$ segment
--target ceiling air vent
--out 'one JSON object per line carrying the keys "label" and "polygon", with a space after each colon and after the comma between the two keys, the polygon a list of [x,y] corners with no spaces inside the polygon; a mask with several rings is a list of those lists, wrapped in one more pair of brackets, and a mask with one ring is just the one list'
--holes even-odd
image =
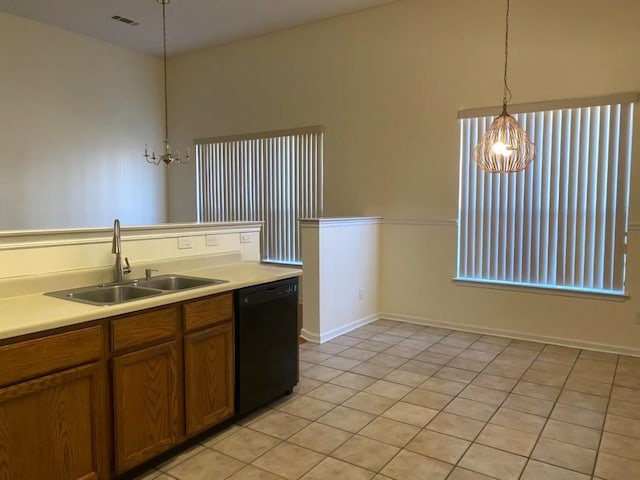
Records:
{"label": "ceiling air vent", "polygon": [[118,21],[132,26],[136,26],[140,24],[140,23],[134,20],[124,17],[117,15],[115,15],[111,17],[111,18]]}

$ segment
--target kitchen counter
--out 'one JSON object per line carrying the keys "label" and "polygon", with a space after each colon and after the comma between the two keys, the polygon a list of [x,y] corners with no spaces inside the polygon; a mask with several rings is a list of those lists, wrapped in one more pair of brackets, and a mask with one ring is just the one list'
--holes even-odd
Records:
{"label": "kitchen counter", "polygon": [[23,335],[41,332],[52,329],[79,324],[85,322],[114,316],[232,290],[244,287],[302,275],[302,269],[250,262],[244,262],[197,269],[165,272],[169,273],[227,280],[225,283],[176,292],[108,306],[94,306],[46,296],[42,293],[0,298],[0,341]]}

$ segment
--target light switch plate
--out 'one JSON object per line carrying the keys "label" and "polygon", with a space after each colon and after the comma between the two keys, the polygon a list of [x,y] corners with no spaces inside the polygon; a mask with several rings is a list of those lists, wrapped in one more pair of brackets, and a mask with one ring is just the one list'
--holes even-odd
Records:
{"label": "light switch plate", "polygon": [[178,249],[188,249],[192,248],[192,241],[191,237],[178,237]]}
{"label": "light switch plate", "polygon": [[218,238],[216,235],[206,235],[206,246],[217,246],[219,245]]}

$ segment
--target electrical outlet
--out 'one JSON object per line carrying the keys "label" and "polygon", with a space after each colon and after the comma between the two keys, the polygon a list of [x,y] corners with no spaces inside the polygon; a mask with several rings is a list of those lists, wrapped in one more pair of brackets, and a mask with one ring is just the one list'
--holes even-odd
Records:
{"label": "electrical outlet", "polygon": [[217,246],[219,245],[218,238],[216,235],[206,235],[206,246]]}
{"label": "electrical outlet", "polygon": [[192,241],[191,237],[178,237],[178,249],[188,249],[192,248]]}
{"label": "electrical outlet", "polygon": [[240,236],[240,243],[251,243],[251,235],[248,233],[241,233]]}
{"label": "electrical outlet", "polygon": [[365,297],[365,293],[364,289],[360,289],[359,288],[358,293],[359,300],[363,300]]}

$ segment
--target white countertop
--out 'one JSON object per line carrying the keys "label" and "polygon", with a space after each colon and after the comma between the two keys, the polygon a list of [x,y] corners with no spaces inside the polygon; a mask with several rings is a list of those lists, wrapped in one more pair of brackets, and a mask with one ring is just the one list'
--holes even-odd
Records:
{"label": "white countertop", "polygon": [[175,271],[170,273],[227,280],[225,283],[156,296],[109,306],[95,306],[47,296],[42,293],[0,298],[0,340],[61,327],[128,313],[245,287],[302,275],[302,269],[250,262],[246,262],[186,271]]}

